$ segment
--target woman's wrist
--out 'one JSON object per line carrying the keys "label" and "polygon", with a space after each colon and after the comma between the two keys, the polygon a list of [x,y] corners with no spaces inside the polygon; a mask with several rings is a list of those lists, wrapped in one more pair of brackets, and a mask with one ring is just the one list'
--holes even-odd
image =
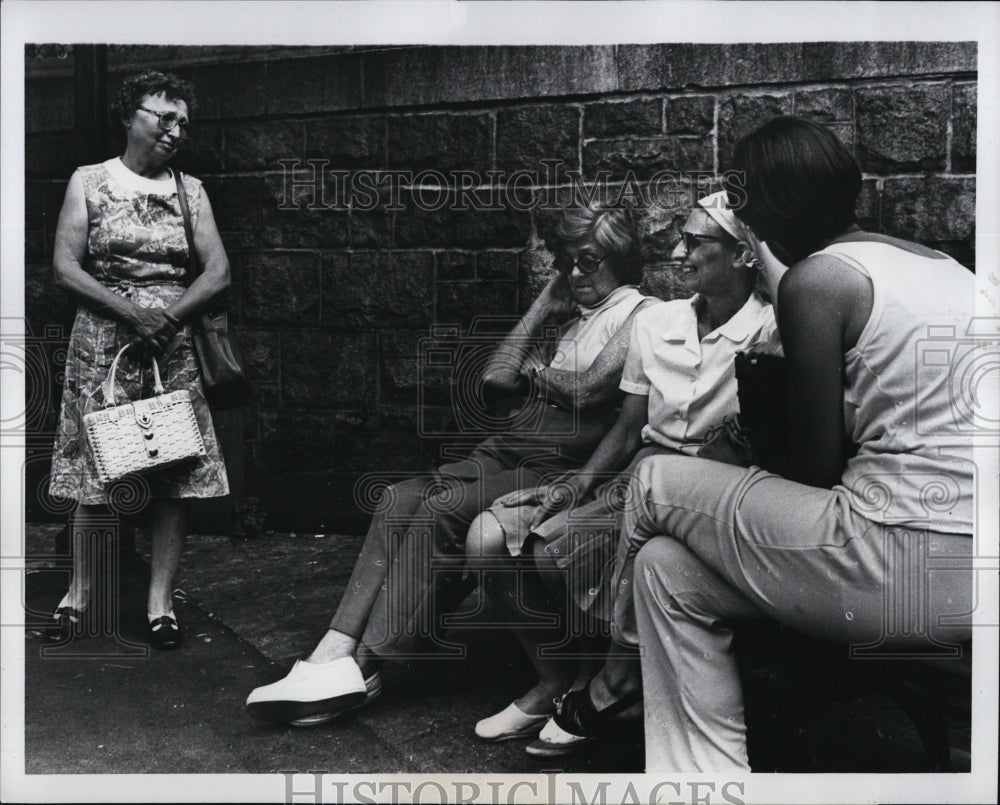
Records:
{"label": "woman's wrist", "polygon": [[572,474],[566,481],[567,485],[574,489],[579,496],[583,497],[590,491],[591,483],[591,476],[581,470]]}
{"label": "woman's wrist", "polygon": [[174,327],[179,329],[182,325],[182,321],[167,309],[163,309],[163,315]]}
{"label": "woman's wrist", "polygon": [[126,324],[134,328],[138,322],[138,312],[140,308],[136,303],[129,300],[125,300],[125,306],[119,312],[119,318]]}

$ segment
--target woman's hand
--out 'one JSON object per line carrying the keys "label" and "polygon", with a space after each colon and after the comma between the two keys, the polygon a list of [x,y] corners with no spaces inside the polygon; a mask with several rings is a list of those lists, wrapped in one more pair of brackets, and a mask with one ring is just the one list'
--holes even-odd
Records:
{"label": "woman's hand", "polygon": [[550,485],[542,488],[544,492],[539,497],[537,510],[530,524],[530,528],[534,529],[560,511],[578,506],[587,492],[587,484],[579,474],[570,472]]}
{"label": "woman's hand", "polygon": [[576,303],[571,291],[569,283],[565,275],[560,273],[553,277],[546,285],[540,293],[536,301],[538,305],[543,306],[548,315],[567,315],[573,313],[576,309]]}
{"label": "woman's hand", "polygon": [[542,485],[529,489],[517,490],[499,498],[495,503],[508,508],[527,506],[536,506],[537,508],[530,525],[532,529],[544,522],[559,511],[579,505],[588,488],[585,482],[577,473],[568,473],[549,485]]}
{"label": "woman's hand", "polygon": [[543,485],[537,487],[519,490],[509,493],[497,499],[494,504],[500,505],[506,508],[512,508],[524,506],[534,506],[538,505],[545,495],[548,489],[548,485]]}
{"label": "woman's hand", "polygon": [[744,350],[744,354],[752,360],[760,356],[773,356],[784,357],[784,352],[783,347],[776,334],[773,339],[766,341],[760,341],[753,344]]}
{"label": "woman's hand", "polygon": [[537,350],[531,350],[525,357],[522,363],[519,371],[520,375],[531,382],[537,380],[536,374],[547,366],[547,365],[540,355]]}
{"label": "woman's hand", "polygon": [[168,318],[163,309],[153,308],[146,308],[135,306],[130,316],[130,323],[141,342],[155,354],[160,354],[177,332],[177,325]]}

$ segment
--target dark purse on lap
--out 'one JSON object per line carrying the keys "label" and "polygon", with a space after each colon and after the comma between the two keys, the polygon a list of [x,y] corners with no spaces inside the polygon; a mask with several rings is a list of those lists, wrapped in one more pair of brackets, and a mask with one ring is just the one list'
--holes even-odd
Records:
{"label": "dark purse on lap", "polygon": [[778,472],[783,464],[788,451],[788,423],[787,370],[784,357],[779,355],[763,354],[750,356],[740,351],[735,358],[735,363],[740,411],[739,420],[750,447],[752,463],[772,472]]}
{"label": "dark purse on lap", "polygon": [[[207,401],[214,409],[223,410],[243,405],[249,400],[249,386],[244,371],[241,351],[234,333],[230,331],[227,311],[204,311],[192,324],[191,333]],[[195,248],[189,205],[180,172],[175,171],[178,199],[181,209],[189,251],[188,283],[195,280],[202,270]]]}
{"label": "dark purse on lap", "polygon": [[783,356],[767,354],[748,355],[740,351],[735,358],[735,371],[738,389],[739,414],[729,416],[718,426],[710,431],[697,456],[740,466],[755,465],[780,475],[788,449],[788,431],[787,372]]}

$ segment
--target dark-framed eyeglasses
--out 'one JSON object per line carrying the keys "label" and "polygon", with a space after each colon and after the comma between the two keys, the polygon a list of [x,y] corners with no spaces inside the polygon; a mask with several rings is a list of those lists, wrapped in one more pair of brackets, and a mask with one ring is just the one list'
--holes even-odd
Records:
{"label": "dark-framed eyeglasses", "polygon": [[176,112],[172,111],[161,112],[142,106],[136,108],[154,115],[158,118],[158,124],[160,129],[165,132],[169,132],[177,128],[180,136],[184,137],[188,136],[189,120],[179,116]]}
{"label": "dark-framed eyeglasses", "polygon": [[561,252],[556,255],[554,263],[555,268],[562,274],[569,275],[575,267],[579,268],[582,273],[586,275],[590,275],[596,273],[608,257],[595,254],[587,253],[581,253],[575,259],[565,252]]}
{"label": "dark-framed eyeglasses", "polygon": [[682,241],[684,246],[685,252],[689,254],[695,250],[704,243],[711,242],[717,242],[721,243],[726,242],[724,238],[716,236],[703,235],[687,232],[682,232]]}

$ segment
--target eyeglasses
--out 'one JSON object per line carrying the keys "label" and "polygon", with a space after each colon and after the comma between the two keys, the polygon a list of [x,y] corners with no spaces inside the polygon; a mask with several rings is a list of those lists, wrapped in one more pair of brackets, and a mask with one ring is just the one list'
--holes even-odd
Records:
{"label": "eyeglasses", "polygon": [[686,253],[690,254],[702,244],[708,242],[725,242],[724,238],[713,236],[703,235],[687,232],[682,232],[682,239]]}
{"label": "eyeglasses", "polygon": [[555,268],[562,274],[569,275],[575,267],[579,268],[582,273],[588,275],[596,273],[608,256],[600,256],[588,253],[581,253],[575,259],[565,252],[561,252],[556,255],[554,263]]}
{"label": "eyeglasses", "polygon": [[161,130],[165,132],[171,132],[175,127],[179,129],[178,133],[182,138],[188,135],[189,120],[181,117],[174,111],[160,112],[140,105],[138,109],[154,115],[158,118],[158,124]]}

